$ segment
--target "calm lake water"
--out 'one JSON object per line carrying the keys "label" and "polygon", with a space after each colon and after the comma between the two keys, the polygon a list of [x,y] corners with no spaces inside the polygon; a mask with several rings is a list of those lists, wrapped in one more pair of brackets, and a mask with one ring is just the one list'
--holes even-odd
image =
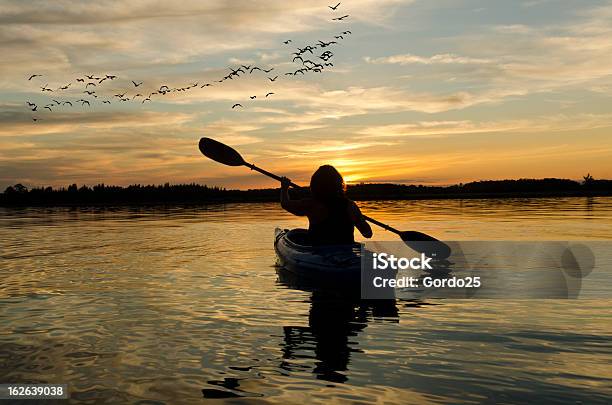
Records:
{"label": "calm lake water", "polygon": [[[0,382],[68,383],[72,402],[109,403],[200,403],[205,397],[233,403],[248,400],[263,403],[359,402],[400,403],[609,403],[612,392],[612,300],[447,300],[366,302],[292,288],[280,282],[274,265],[273,228],[305,226],[304,220],[282,212],[278,204],[235,204],[197,207],[89,209],[54,208],[0,209]],[[405,230],[416,229],[447,240],[612,240],[612,198],[537,199],[361,202],[364,212]],[[377,240],[395,240],[392,234],[376,230]]]}

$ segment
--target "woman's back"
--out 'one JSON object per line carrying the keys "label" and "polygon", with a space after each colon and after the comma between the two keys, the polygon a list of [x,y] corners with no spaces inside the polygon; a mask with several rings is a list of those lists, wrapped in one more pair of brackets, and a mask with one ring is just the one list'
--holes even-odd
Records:
{"label": "woman's back", "polygon": [[310,186],[312,198],[297,200],[291,200],[288,191],[291,182],[286,178],[281,178],[281,206],[288,211],[295,215],[309,217],[309,235],[313,244],[320,245],[341,245],[354,243],[354,227],[358,228],[362,235],[368,238],[372,236],[372,230],[363,217],[357,205],[345,196],[346,186],[342,177],[336,169],[329,165],[322,165],[312,176]]}
{"label": "woman's back", "polygon": [[350,212],[350,200],[344,197],[339,197],[325,203],[315,200],[311,200],[312,208],[308,214],[309,222],[309,237],[313,244],[322,245],[341,245],[354,243],[354,222]]}

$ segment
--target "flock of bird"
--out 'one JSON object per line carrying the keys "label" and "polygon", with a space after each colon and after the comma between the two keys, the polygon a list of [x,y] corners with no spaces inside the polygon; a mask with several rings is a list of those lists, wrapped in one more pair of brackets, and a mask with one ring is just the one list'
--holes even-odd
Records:
{"label": "flock of bird", "polygon": [[[117,75],[105,74],[99,76],[86,74],[66,84],[51,88],[48,83],[40,87],[42,93],[46,93],[53,97],[49,102],[43,105],[38,105],[30,101],[26,101],[26,105],[31,112],[35,113],[45,110],[51,112],[64,107],[74,107],[76,103],[84,107],[91,107],[93,103],[108,104],[138,101],[142,104],[153,101],[154,97],[164,96],[170,93],[177,93],[190,91],[218,85],[228,80],[233,80],[256,73],[265,75],[268,84],[274,83],[282,76],[292,77],[314,73],[321,73],[325,70],[334,66],[332,61],[334,54],[332,50],[326,48],[336,45],[347,36],[353,34],[349,29],[338,34],[328,41],[319,40],[315,43],[299,47],[291,55],[291,62],[297,67],[286,72],[274,74],[276,67],[271,66],[267,67],[241,64],[235,67],[228,67],[229,72],[217,80],[202,83],[196,82],[180,87],[171,87],[167,85],[162,85],[158,87],[151,87],[152,91],[141,91],[145,82],[141,81],[130,80],[129,89],[124,89],[113,94],[105,90],[105,85],[117,79]],[[69,91],[72,96],[77,86],[82,98],[69,100],[63,99],[62,93]],[[43,74],[32,74],[27,78],[30,82],[35,79],[40,82]],[[259,97],[265,99],[274,96],[274,92],[268,90]],[[349,17],[348,14],[330,19],[334,21],[343,21]],[[230,109],[239,109],[245,106],[240,102],[235,102]],[[333,12],[337,11],[341,3],[329,7]],[[294,40],[288,39],[282,42],[285,46],[291,44]],[[36,122],[41,119],[33,114],[32,121]],[[251,95],[248,100],[254,100],[258,99],[257,95]]]}

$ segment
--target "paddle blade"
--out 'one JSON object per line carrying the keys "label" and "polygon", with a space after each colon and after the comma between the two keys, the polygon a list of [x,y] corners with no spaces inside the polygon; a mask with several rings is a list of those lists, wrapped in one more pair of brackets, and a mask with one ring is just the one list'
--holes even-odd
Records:
{"label": "paddle blade", "polygon": [[424,253],[426,256],[435,258],[437,260],[443,260],[448,258],[452,253],[449,246],[429,235],[415,231],[406,231],[400,233],[401,239],[412,249],[420,253]]}
{"label": "paddle blade", "polygon": [[238,152],[232,148],[222,143],[210,138],[202,137],[199,142],[199,148],[202,154],[215,161],[230,166],[241,166],[245,164],[244,160]]}

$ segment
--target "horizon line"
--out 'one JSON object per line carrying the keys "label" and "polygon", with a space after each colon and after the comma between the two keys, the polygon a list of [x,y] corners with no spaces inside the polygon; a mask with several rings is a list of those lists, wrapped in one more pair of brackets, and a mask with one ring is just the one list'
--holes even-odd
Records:
{"label": "horizon line", "polygon": [[[18,182],[4,188],[1,192],[3,195],[7,189],[19,185],[23,185],[27,190],[40,189],[46,189],[50,187],[55,190],[67,189],[75,184],[79,188],[84,186],[91,188],[98,186],[127,188],[133,186],[173,186],[192,185],[223,189],[229,191],[267,190],[272,190],[280,187],[240,188],[231,188],[192,181],[193,182],[173,183],[169,182],[159,183],[132,183],[125,185],[101,183],[90,184],[86,183],[73,183],[61,186],[42,185],[28,186]],[[482,182],[492,182],[515,181],[527,180],[534,181],[556,180],[571,181],[579,183],[584,183],[589,178],[593,181],[612,181],[612,179],[596,179],[587,174],[587,176],[583,176],[582,180],[578,179],[552,177],[532,178],[524,177],[516,178],[494,179],[483,179],[457,183],[437,184],[410,183],[406,182],[378,181],[352,182],[346,182],[346,186],[373,185],[415,186],[434,187],[450,187]]]}

